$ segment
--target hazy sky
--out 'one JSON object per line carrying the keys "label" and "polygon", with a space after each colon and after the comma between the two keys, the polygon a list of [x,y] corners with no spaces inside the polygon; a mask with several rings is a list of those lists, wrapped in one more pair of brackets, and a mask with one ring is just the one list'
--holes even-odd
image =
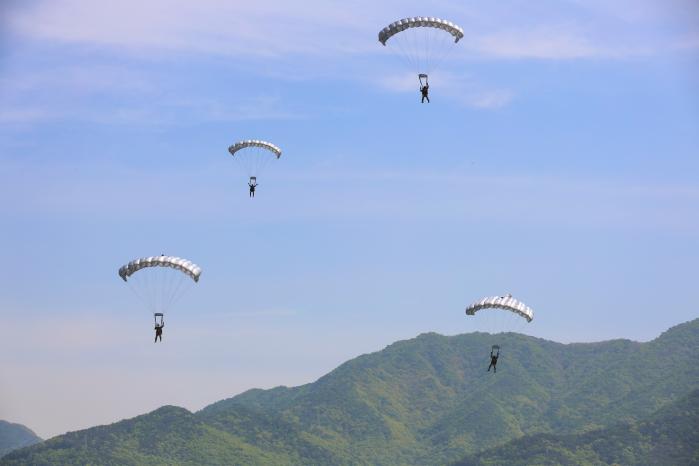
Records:
{"label": "hazy sky", "polygon": [[[648,341],[670,326],[698,317],[696,301],[699,236],[699,5],[694,0],[440,1],[102,1],[4,1],[0,7],[0,254],[0,418],[25,424],[44,437],[137,415],[169,403],[195,409],[250,388],[309,383],[349,358],[428,331],[452,335],[473,330],[463,307],[482,296],[511,292],[536,310],[527,333],[564,343],[621,337]],[[416,15],[445,17],[463,26],[466,35],[432,79],[431,105],[420,105],[414,74],[377,41],[377,31],[394,19]],[[153,345],[150,314],[117,276],[117,268],[132,258],[163,253],[189,258],[203,268],[202,280],[170,311],[163,344]],[[285,152],[261,177],[257,199],[248,199],[245,174],[225,150],[234,141],[251,138],[271,140]]]}

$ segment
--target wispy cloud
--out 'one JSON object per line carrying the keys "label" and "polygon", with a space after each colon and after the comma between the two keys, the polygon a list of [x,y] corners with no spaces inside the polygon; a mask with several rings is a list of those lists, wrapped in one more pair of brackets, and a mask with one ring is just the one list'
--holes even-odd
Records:
{"label": "wispy cloud", "polygon": [[185,121],[234,121],[268,119],[293,119],[304,118],[307,113],[289,107],[278,93],[258,93],[241,97],[234,100],[223,98],[215,99],[205,92],[194,91],[186,96],[176,90],[176,84],[162,84],[163,78],[158,73],[127,66],[104,66],[100,65],[72,66],[64,65],[35,71],[15,72],[0,79],[0,104],[0,122],[15,125],[28,125],[48,121],[72,121],[102,124],[152,126],[174,125]]}
{"label": "wispy cloud", "polygon": [[158,88],[148,75],[135,67],[120,66],[91,63],[83,63],[79,65],[71,65],[63,64],[55,66],[46,66],[30,71],[5,73],[0,79],[0,87],[4,95],[45,90],[64,93],[97,94],[103,92],[141,93],[152,92]]}
{"label": "wispy cloud", "polygon": [[[286,103],[280,94],[247,95],[232,102],[207,97],[205,90],[182,93],[173,82],[174,64],[182,57],[221,57],[232,67],[244,68],[246,74],[281,80],[343,79],[364,82],[374,78],[374,84],[392,91],[417,92],[414,76],[398,72],[376,73],[377,63],[392,63],[393,58],[376,41],[377,30],[403,12],[422,11],[425,5],[418,1],[373,3],[365,0],[350,3],[333,1],[285,2],[266,0],[253,2],[209,0],[193,3],[185,0],[140,2],[133,0],[118,2],[88,2],[77,0],[40,1],[14,4],[4,12],[6,23],[15,36],[51,47],[52,54],[65,52],[64,44],[80,51],[81,63],[73,65],[49,60],[41,68],[6,72],[0,84],[1,123],[23,125],[56,120],[74,120],[108,124],[171,125],[185,114],[203,121],[282,119],[306,118],[307,113]],[[441,77],[439,90],[452,101],[472,108],[495,109],[507,106],[517,95],[517,89],[493,87],[465,73],[468,60],[526,60],[629,59],[671,50],[687,52],[699,49],[697,26],[673,29],[654,22],[654,14],[663,9],[651,0],[612,7],[600,2],[547,2],[528,14],[532,6],[514,0],[484,8],[443,4],[433,6],[437,12],[465,26],[466,36],[459,45],[460,53],[454,54]],[[662,20],[672,25],[683,12],[690,15],[698,10],[684,0],[674,0]],[[158,60],[170,74],[163,75],[148,65]],[[125,61],[106,60],[105,56],[128,57]]]}
{"label": "wispy cloud", "polygon": [[[507,89],[494,89],[478,82],[472,75],[460,75],[439,71],[432,75],[430,82],[439,84],[431,86],[433,90],[437,87],[439,94],[466,107],[485,109],[497,109],[507,106],[515,97],[514,91]],[[382,75],[371,83],[384,90],[392,92],[411,93],[418,95],[418,82],[414,73],[406,72]]]}
{"label": "wispy cloud", "polygon": [[[211,54],[250,59],[282,60],[291,55],[326,57],[380,52],[375,34],[387,22],[409,13],[423,11],[424,4],[414,1],[402,2],[390,1],[379,4],[365,0],[345,2],[315,0],[286,2],[267,0],[253,2],[210,0],[196,2],[155,0],[145,3],[132,0],[117,2],[86,2],[78,0],[59,0],[51,2],[41,1],[15,8],[7,21],[14,31],[26,37],[53,42],[118,48],[152,60],[154,51],[178,53]],[[511,1],[488,7],[436,5],[431,9],[465,25],[465,47],[471,46],[485,57],[560,59],[601,57],[612,58],[634,56],[661,51],[663,46],[676,41],[690,26],[660,33],[662,23],[683,23],[687,17],[699,18],[699,8],[691,0],[623,2],[546,2],[532,9],[531,3]]]}
{"label": "wispy cloud", "polygon": [[272,94],[258,94],[232,104],[211,99],[175,99],[168,104],[191,112],[199,118],[209,121],[271,120],[304,119],[307,115],[307,111],[292,109],[286,106],[281,96]]}
{"label": "wispy cloud", "polygon": [[272,57],[290,53],[321,54],[331,51],[350,51],[355,48],[356,42],[342,40],[342,32],[350,29],[365,29],[366,16],[358,9],[344,3],[315,1],[301,2],[279,2],[262,0],[257,2],[206,0],[195,3],[180,0],[172,1],[156,0],[146,4],[131,0],[120,2],[84,2],[77,0],[63,0],[56,2],[42,2],[16,12],[10,21],[14,29],[24,35],[38,39],[124,48],[138,54],[153,50],[244,56],[257,55]]}
{"label": "wispy cloud", "polygon": [[495,90],[493,91],[486,91],[476,94],[464,97],[470,106],[486,109],[495,109],[503,107],[510,103],[513,99],[514,95],[512,91],[504,90]]}
{"label": "wispy cloud", "polygon": [[508,31],[485,35],[476,39],[474,45],[476,50],[482,54],[488,56],[502,58],[531,59],[549,59],[553,60],[591,58],[625,58],[650,54],[652,50],[636,45],[632,47],[627,47],[617,44],[612,45],[599,43],[579,33],[562,28],[545,29],[520,31]]}

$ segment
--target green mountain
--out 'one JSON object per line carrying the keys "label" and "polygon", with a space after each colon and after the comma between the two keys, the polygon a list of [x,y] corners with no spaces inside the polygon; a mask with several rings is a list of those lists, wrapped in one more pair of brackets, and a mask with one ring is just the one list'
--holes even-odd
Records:
{"label": "green mountain", "polygon": [[35,444],[43,440],[35,434],[35,433],[28,428],[20,424],[10,423],[6,421],[0,420],[0,457],[16,449]]}
{"label": "green mountain", "polygon": [[[0,464],[370,464],[445,464],[531,434],[569,435],[595,431],[621,423],[638,423],[699,387],[699,319],[671,328],[655,340],[643,343],[621,340],[584,344],[562,344],[516,334],[491,335],[479,333],[447,337],[431,333],[390,345],[382,351],[354,358],[315,382],[300,387],[250,391],[213,404],[196,413],[169,406],[133,419],[60,436],[39,445],[16,451],[1,459]],[[495,341],[501,345],[502,353],[497,374],[486,372],[490,347]]]}
{"label": "green mountain", "polygon": [[699,465],[699,390],[695,390],[688,396],[663,408],[648,420],[634,423],[625,423],[581,434],[558,435],[554,434],[537,434],[521,438],[468,457],[454,464],[454,466],[493,466],[506,464],[511,466],[546,465],[624,465],[628,466],[687,465]]}

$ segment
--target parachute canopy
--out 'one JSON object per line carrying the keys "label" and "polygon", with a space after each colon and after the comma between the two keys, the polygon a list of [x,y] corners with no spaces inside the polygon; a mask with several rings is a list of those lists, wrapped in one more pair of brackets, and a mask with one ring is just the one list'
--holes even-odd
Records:
{"label": "parachute canopy", "polygon": [[136,259],[121,267],[118,272],[120,277],[126,282],[131,275],[142,269],[152,267],[169,267],[180,271],[192,278],[197,283],[201,273],[201,268],[188,260],[172,256],[166,256],[162,255]]}
{"label": "parachute canopy", "polygon": [[251,179],[256,178],[260,175],[269,162],[280,158],[282,152],[280,148],[273,144],[265,141],[257,140],[244,140],[231,145],[228,150],[233,157],[240,164]]}
{"label": "parachute canopy", "polygon": [[524,318],[530,323],[533,319],[533,310],[522,302],[517,300],[509,294],[505,296],[486,297],[468,306],[465,311],[467,315],[475,315],[476,312],[486,309],[500,309],[512,312]]}
{"label": "parachute canopy", "polygon": [[449,21],[432,17],[413,17],[406,18],[393,22],[381,30],[378,35],[379,41],[385,46],[387,41],[393,36],[407,29],[412,28],[426,27],[440,29],[450,34],[454,37],[456,44],[464,35],[463,29],[457,25]]}
{"label": "parachute canopy", "polygon": [[242,149],[247,148],[254,147],[266,149],[270,151],[278,158],[281,156],[281,149],[273,144],[265,141],[257,140],[246,140],[235,143],[228,149],[232,156],[236,156],[236,153]]}
{"label": "parachute canopy", "polygon": [[170,310],[174,303],[186,293],[188,289],[198,282],[202,271],[200,267],[188,260],[177,257],[163,255],[136,259],[119,268],[119,275],[129,287],[154,315],[157,324],[159,316],[161,324],[163,313]]}
{"label": "parachute canopy", "polygon": [[[379,42],[385,46],[403,60],[411,71],[425,77],[437,68],[454,49],[455,45],[465,36],[462,28],[450,21],[433,17],[410,17],[393,22],[381,30],[378,34]],[[422,88],[422,79],[419,80]]]}

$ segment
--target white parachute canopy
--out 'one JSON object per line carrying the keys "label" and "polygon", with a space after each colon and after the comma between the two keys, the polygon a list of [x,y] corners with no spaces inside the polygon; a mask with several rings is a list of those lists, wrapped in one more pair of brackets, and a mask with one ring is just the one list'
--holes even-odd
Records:
{"label": "white parachute canopy", "polygon": [[118,274],[152,313],[163,313],[171,308],[174,303],[194,284],[198,282],[202,271],[200,267],[188,260],[178,257],[161,255],[135,259],[119,268]]}
{"label": "white parachute canopy", "polygon": [[231,145],[228,150],[231,155],[236,159],[250,178],[257,177],[272,160],[280,159],[282,153],[281,149],[272,143],[260,140],[244,140]]}
{"label": "white parachute canopy", "polygon": [[470,316],[469,322],[474,330],[485,331],[491,333],[498,333],[510,331],[520,331],[524,326],[532,321],[534,317],[534,312],[529,306],[507,294],[504,296],[495,296],[483,298],[475,302],[466,308],[465,312],[467,316]]}
{"label": "white parachute canopy", "polygon": [[379,42],[390,49],[404,60],[409,69],[417,74],[430,74],[444,61],[464,35],[463,29],[450,21],[433,17],[409,17],[394,22],[383,28],[378,35]]}

